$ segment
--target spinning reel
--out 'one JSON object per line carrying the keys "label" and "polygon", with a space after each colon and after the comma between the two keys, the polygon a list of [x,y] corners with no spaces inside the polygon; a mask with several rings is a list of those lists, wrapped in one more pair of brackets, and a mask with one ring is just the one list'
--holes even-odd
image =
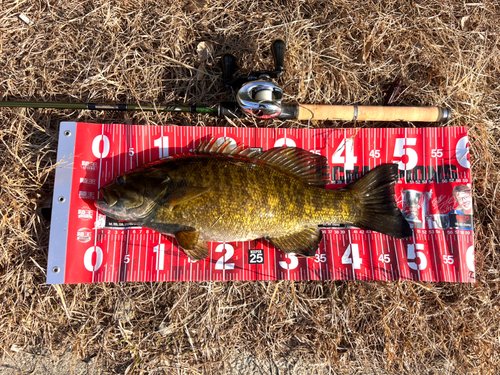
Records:
{"label": "spinning reel", "polygon": [[236,93],[236,100],[239,107],[243,112],[251,115],[259,119],[271,119],[279,116],[283,113],[282,100],[283,94],[282,89],[271,81],[272,78],[278,78],[283,75],[284,71],[285,42],[281,40],[275,40],[270,48],[274,58],[275,68],[273,71],[253,71],[248,74],[234,78],[234,74],[237,70],[236,58],[230,54],[225,54],[222,59],[223,77],[225,86],[233,89]]}

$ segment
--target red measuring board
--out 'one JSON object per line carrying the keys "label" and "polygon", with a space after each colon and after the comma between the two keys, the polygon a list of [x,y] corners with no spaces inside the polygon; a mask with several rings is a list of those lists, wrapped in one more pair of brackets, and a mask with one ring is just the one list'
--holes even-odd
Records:
{"label": "red measuring board", "polygon": [[[463,127],[376,129],[306,129],[216,128],[200,127],[109,125],[77,123],[61,123],[58,153],[59,166],[56,173],[47,279],[47,283],[75,283],[137,281],[236,280],[405,280],[471,282],[475,281],[470,166],[467,129]],[[164,236],[151,230],[111,221],[96,210],[94,204],[99,188],[124,172],[154,160],[194,150],[207,136],[219,138],[230,138],[247,146],[265,150],[275,147],[299,147],[325,156],[329,162],[332,181],[326,188],[340,188],[382,163],[398,163],[400,176],[396,189],[398,204],[413,229],[413,238],[398,240],[378,233],[351,227],[322,227],[324,238],[314,258],[302,258],[279,251],[268,240],[259,240],[237,243],[209,243],[210,257],[203,261],[192,262],[178,247],[174,238]]]}

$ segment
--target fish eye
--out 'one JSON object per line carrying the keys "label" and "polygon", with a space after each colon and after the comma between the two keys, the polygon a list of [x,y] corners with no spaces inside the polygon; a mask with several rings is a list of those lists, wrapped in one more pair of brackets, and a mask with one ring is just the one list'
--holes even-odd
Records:
{"label": "fish eye", "polygon": [[122,176],[118,176],[116,180],[116,183],[119,185],[123,185],[125,181],[124,177]]}

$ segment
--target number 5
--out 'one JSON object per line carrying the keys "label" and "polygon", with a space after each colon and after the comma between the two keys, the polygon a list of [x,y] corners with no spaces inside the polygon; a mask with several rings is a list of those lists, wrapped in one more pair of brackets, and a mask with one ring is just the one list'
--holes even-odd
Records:
{"label": "number 5", "polygon": [[394,154],[393,156],[396,158],[402,158],[405,154],[408,158],[408,162],[403,164],[403,161],[399,161],[398,164],[400,170],[408,170],[412,169],[417,165],[418,161],[418,155],[416,151],[407,146],[415,146],[417,139],[415,138],[397,138],[396,140]]}
{"label": "number 5", "polygon": [[[426,269],[427,265],[427,259],[424,253],[420,251],[415,252],[415,248],[418,250],[423,250],[425,245],[421,244],[409,244],[407,250],[408,248],[408,264],[411,269],[416,270],[422,270]],[[420,264],[417,265],[416,260],[417,257],[420,258]],[[415,259],[414,261],[411,259]]]}

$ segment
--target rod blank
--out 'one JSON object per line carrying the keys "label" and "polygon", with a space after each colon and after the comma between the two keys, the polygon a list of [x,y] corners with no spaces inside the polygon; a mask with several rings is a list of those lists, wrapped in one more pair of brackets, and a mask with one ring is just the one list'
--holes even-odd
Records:
{"label": "rod blank", "polygon": [[[282,104],[282,114],[277,117],[281,119],[312,120],[366,121],[394,121],[417,122],[445,122],[451,119],[451,109],[432,106],[424,107],[370,106],[344,105]],[[0,101],[0,107],[35,108],[100,110],[129,111],[177,112],[186,113],[201,113],[225,117],[242,117],[246,116],[239,109],[236,103],[222,103],[217,107],[187,106],[173,105],[165,106],[122,104],[63,103],[47,102],[34,102]]]}

